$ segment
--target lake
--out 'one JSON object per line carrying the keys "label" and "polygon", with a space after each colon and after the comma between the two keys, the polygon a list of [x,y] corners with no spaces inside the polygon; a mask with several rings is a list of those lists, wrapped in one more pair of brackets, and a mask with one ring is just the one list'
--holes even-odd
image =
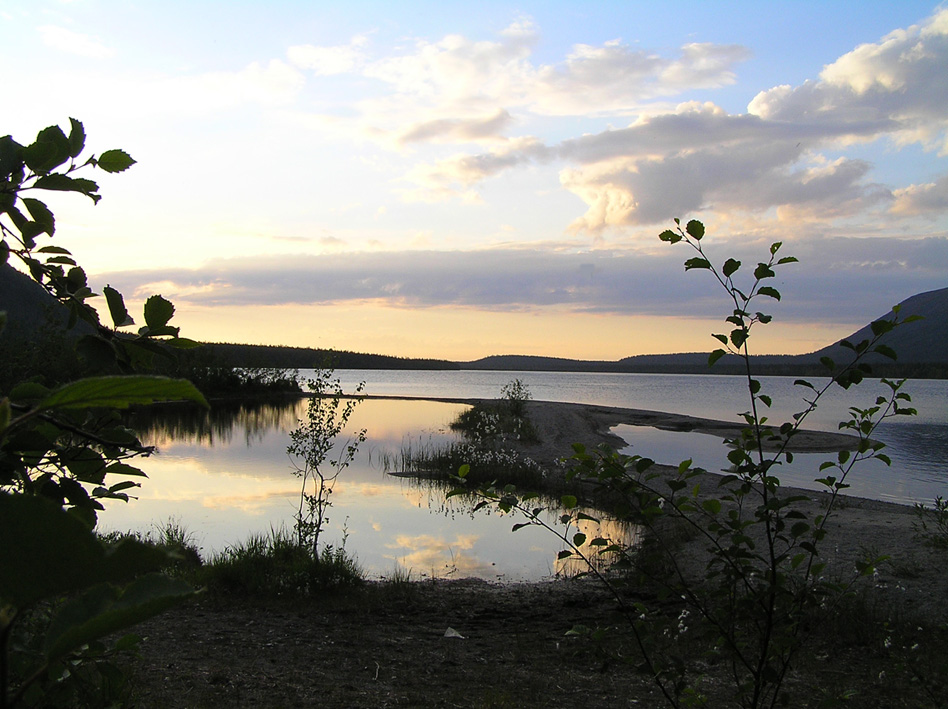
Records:
{"label": "lake", "polygon": [[[472,515],[469,504],[456,497],[446,502],[440,488],[386,475],[382,461],[408,443],[420,445],[449,439],[447,425],[465,406],[440,402],[369,399],[359,405],[351,421],[353,428],[367,428],[367,440],[353,465],[341,475],[335,489],[326,542],[344,543],[373,577],[391,574],[397,565],[417,576],[476,576],[489,579],[516,580],[545,578],[557,570],[555,556],[561,547],[550,534],[530,527],[511,534],[514,518],[482,510]],[[110,503],[102,518],[103,529],[145,529],[173,518],[190,530],[206,555],[247,539],[250,534],[291,527],[299,496],[298,482],[286,453],[288,433],[305,413],[305,401],[284,405],[219,407],[211,417],[173,416],[141,429],[146,442],[158,446],[158,454],[141,462],[149,476],[134,502]],[[495,398],[510,379],[521,378],[536,400],[575,402],[663,411],[734,421],[747,405],[744,380],[729,376],[454,371],[341,370],[336,373],[347,392],[364,380],[366,395],[467,398]],[[851,494],[904,503],[929,500],[948,491],[948,381],[918,380],[906,385],[920,416],[887,421],[876,436],[887,444],[893,467],[872,463],[861,466],[853,473]],[[726,450],[719,438],[697,433],[673,433],[647,427],[619,426],[614,430],[630,444],[629,451],[672,465],[687,457],[711,471],[723,467]],[[834,393],[808,422],[808,428],[833,431],[849,405],[868,406],[875,401],[878,383],[867,383],[853,390]],[[789,377],[762,378],[763,390],[774,397],[771,422],[781,422],[803,407],[800,390]],[[825,454],[797,455],[793,466],[779,471],[784,482],[810,487]]]}

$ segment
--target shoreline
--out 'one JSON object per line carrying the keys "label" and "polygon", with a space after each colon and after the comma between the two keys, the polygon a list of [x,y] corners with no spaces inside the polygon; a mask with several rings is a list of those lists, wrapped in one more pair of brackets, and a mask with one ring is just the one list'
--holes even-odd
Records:
{"label": "shoreline", "polygon": [[[827,525],[827,541],[822,548],[821,558],[827,563],[827,573],[846,577],[858,562],[868,557],[887,557],[873,581],[882,596],[908,613],[947,619],[948,575],[941,573],[945,554],[924,541],[917,532],[918,516],[913,505],[848,495],[841,491],[837,497],[833,513]],[[582,443],[589,451],[604,443],[615,449],[624,448],[628,442],[609,431],[611,427],[621,424],[653,426],[675,431],[698,431],[724,437],[740,430],[742,425],[669,413],[576,403],[527,400],[527,414],[539,434],[540,444],[513,444],[514,450],[546,466],[549,471],[565,471],[559,460],[570,455],[573,443]],[[794,438],[794,451],[835,452],[849,446],[856,437],[832,432],[801,431]],[[782,485],[782,490],[808,498],[798,504],[810,519],[820,515],[831,495],[825,491]],[[464,404],[493,403],[497,400],[448,397],[373,396],[365,398],[439,401]],[[671,475],[677,471],[677,465],[656,463],[651,470]],[[709,472],[699,480],[714,482],[710,476],[721,477],[718,473]],[[912,578],[905,579],[906,569]]]}

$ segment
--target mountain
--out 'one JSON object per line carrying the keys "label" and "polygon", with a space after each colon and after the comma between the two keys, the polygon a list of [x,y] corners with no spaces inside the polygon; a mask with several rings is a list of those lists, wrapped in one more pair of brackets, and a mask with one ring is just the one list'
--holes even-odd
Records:
{"label": "mountain", "polygon": [[[64,328],[68,320],[68,311],[41,286],[26,275],[7,264],[1,264],[0,269],[0,311],[7,312],[7,322],[2,335],[5,339],[31,338],[38,332],[47,328],[51,329]],[[89,333],[94,329],[84,323],[77,323],[76,333],[81,334]]]}
{"label": "mountain", "polygon": [[[883,336],[880,342],[894,349],[898,356],[897,362],[901,364],[948,364],[948,287],[912,296],[901,303],[898,316],[901,320],[911,316],[919,316],[923,319],[901,325],[895,330]],[[837,342],[813,353],[801,357],[805,361],[818,360],[822,357],[829,357],[835,360],[843,360],[853,352]],[[873,337],[871,323],[843,339],[854,344]],[[869,362],[880,362],[888,360],[878,355],[872,355]],[[875,320],[890,320],[893,314],[889,312]]]}

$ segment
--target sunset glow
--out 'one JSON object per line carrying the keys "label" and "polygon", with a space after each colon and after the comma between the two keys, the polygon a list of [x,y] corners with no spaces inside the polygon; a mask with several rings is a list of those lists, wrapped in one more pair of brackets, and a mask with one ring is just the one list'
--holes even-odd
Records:
{"label": "sunset glow", "polygon": [[728,310],[707,273],[683,273],[687,249],[657,242],[674,217],[703,219],[711,257],[756,263],[776,240],[801,261],[777,274],[783,301],[767,303],[776,319],[755,341],[757,352],[802,353],[845,336],[911,295],[946,286],[948,269],[948,9],[930,2],[638,3],[303,3],[38,1],[0,5],[5,92],[0,130],[25,143],[46,125],[83,121],[92,153],[121,146],[139,162],[126,174],[97,176],[104,199],[97,207],[77,195],[49,195],[57,220],[56,242],[73,250],[97,290],[109,283],[123,292],[133,314],[152,292],[174,300],[183,334],[194,339],[320,347],[464,361],[492,354],[526,354],[609,360],[637,354],[709,350]]}

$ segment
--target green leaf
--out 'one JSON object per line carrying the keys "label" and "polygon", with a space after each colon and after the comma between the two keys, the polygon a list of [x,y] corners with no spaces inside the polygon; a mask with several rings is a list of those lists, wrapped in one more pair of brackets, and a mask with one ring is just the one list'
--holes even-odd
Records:
{"label": "green leaf", "polygon": [[740,349],[744,344],[748,338],[747,329],[739,328],[732,331],[730,335],[731,342],[733,343],[734,347]]}
{"label": "green leaf", "polygon": [[151,329],[155,329],[165,326],[172,317],[175,309],[172,303],[159,295],[152,295],[146,302],[144,308],[144,315],[147,326]]}
{"label": "green leaf", "polygon": [[46,254],[56,254],[71,255],[71,252],[66,249],[65,248],[53,245],[47,245],[37,249],[36,252]]}
{"label": "green leaf", "polygon": [[730,257],[723,266],[722,271],[725,277],[729,277],[739,269],[741,265],[741,262]]}
{"label": "green leaf", "polygon": [[68,137],[69,153],[70,157],[75,158],[82,152],[85,144],[85,134],[83,124],[76,119],[70,118],[71,129]]}
{"label": "green leaf", "polygon": [[686,226],[686,231],[693,239],[700,241],[705,234],[705,228],[702,222],[695,220],[690,220]]}
{"label": "green leaf", "polygon": [[96,161],[97,166],[109,173],[116,173],[124,171],[137,162],[130,155],[119,149],[113,149],[103,152]]}
{"label": "green leaf", "polygon": [[719,500],[711,498],[703,501],[701,505],[704,510],[710,514],[715,515],[719,514],[721,510],[721,504]]}
{"label": "green leaf", "polygon": [[[177,337],[180,331],[180,327],[170,326],[164,326],[153,328],[146,327],[140,328],[139,333],[142,337],[147,337],[170,336]],[[155,352],[159,354],[164,350],[160,350]],[[146,343],[140,342],[139,344],[143,346]]]}
{"label": "green leaf", "polygon": [[82,178],[72,178],[65,175],[57,174],[50,174],[38,179],[35,184],[35,188],[56,191],[64,191],[77,192],[85,195],[91,198],[94,202],[98,202],[102,197],[97,194],[98,186],[94,181]]}
{"label": "green leaf", "polygon": [[55,595],[81,588],[97,581],[97,572],[104,556],[104,551],[91,530],[77,518],[49,500],[41,497],[0,493],[0,568],[4,569],[0,577],[0,600],[21,607]]}
{"label": "green leaf", "polygon": [[558,553],[557,558],[559,560],[561,560],[572,557],[572,552],[569,550],[563,550]]}
{"label": "green leaf", "polygon": [[174,337],[164,341],[164,344],[179,349],[194,349],[203,346],[202,343],[186,338]]}
{"label": "green leaf", "polygon": [[573,537],[572,542],[575,547],[581,547],[585,543],[587,538],[586,535],[578,531]]}
{"label": "green leaf", "polygon": [[124,303],[124,299],[121,293],[107,284],[103,290],[114,326],[116,328],[133,325],[134,321],[130,316]]}
{"label": "green leaf", "polygon": [[570,510],[576,507],[578,503],[578,501],[576,497],[572,495],[563,495],[560,500],[561,504],[565,509]]}
{"label": "green leaf", "polygon": [[699,257],[694,257],[684,262],[685,270],[698,269],[711,269],[711,264],[707,259]]}
{"label": "green leaf", "polygon": [[45,644],[46,660],[55,660],[74,650],[95,640],[143,621],[194,595],[194,589],[183,581],[154,573],[140,577],[123,590],[104,584],[92,587],[79,596],[67,602],[51,622]]}
{"label": "green leaf", "polygon": [[709,367],[714,365],[720,358],[726,354],[726,351],[722,349],[716,349],[709,355],[708,362]]}
{"label": "green leaf", "polygon": [[12,181],[17,184],[23,180],[22,172],[24,165],[22,154],[23,146],[16,142],[10,135],[0,137],[0,180],[6,180],[14,176],[15,173],[20,173],[19,178]]}
{"label": "green leaf", "polygon": [[758,289],[758,293],[761,295],[768,296],[775,299],[779,301],[781,297],[780,293],[774,287],[764,286]]}
{"label": "green leaf", "polygon": [[42,229],[42,231],[51,236],[55,233],[55,220],[53,214],[44,203],[37,199],[33,198],[23,198],[22,200],[32,218]]}
{"label": "green leaf", "polygon": [[148,477],[143,471],[136,467],[120,462],[109,464],[104,470],[108,474],[141,477]]}
{"label": "green leaf", "polygon": [[22,150],[22,155],[26,165],[34,172],[38,174],[44,174],[64,163],[70,158],[70,142],[59,126],[50,126],[40,131],[37,136],[36,141]]}
{"label": "green leaf", "polygon": [[771,278],[775,276],[774,272],[768,264],[759,263],[754,272],[754,275],[757,280],[763,280],[761,279]]}
{"label": "green leaf", "polygon": [[671,243],[676,243],[682,240],[682,236],[676,232],[670,230],[666,230],[661,232],[659,236],[660,240]]}
{"label": "green leaf", "polygon": [[51,389],[36,382],[25,382],[16,385],[10,393],[10,397],[14,402],[23,403],[40,400],[49,395]]}
{"label": "green leaf", "polygon": [[892,348],[884,344],[880,344],[875,346],[874,351],[892,360],[897,360],[897,353]]}
{"label": "green leaf", "polygon": [[790,533],[793,538],[797,538],[801,536],[806,533],[810,529],[810,525],[805,522],[798,522],[792,525]]}
{"label": "green leaf", "polygon": [[894,329],[895,325],[894,321],[884,320],[879,320],[871,323],[870,327],[874,335],[877,336],[887,333]]}
{"label": "green leaf", "polygon": [[193,401],[208,408],[205,398],[189,381],[157,376],[136,375],[134,376],[110,376],[86,378],[66,385],[54,391],[37,405],[38,410],[100,407],[123,408],[136,404],[148,404],[158,401],[173,401],[184,400]]}

